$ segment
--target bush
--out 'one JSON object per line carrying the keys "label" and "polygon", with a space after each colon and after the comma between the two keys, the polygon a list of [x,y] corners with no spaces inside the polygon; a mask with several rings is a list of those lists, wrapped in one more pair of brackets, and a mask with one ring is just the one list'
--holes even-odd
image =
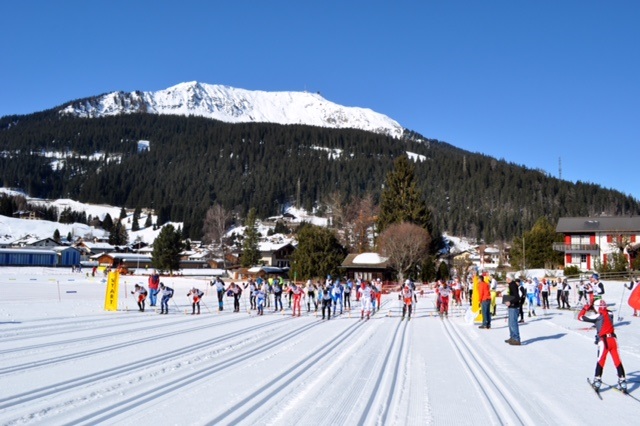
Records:
{"label": "bush", "polygon": [[566,267],[565,267],[564,271],[564,275],[565,277],[576,276],[580,275],[582,271],[581,272],[580,268],[574,265]]}

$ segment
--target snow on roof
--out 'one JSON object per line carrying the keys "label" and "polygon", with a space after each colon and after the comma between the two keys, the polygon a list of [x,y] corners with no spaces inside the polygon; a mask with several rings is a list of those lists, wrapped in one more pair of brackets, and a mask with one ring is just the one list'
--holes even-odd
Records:
{"label": "snow on roof", "polygon": [[379,264],[384,262],[388,259],[381,256],[377,253],[363,253],[358,255],[353,259],[352,264]]}

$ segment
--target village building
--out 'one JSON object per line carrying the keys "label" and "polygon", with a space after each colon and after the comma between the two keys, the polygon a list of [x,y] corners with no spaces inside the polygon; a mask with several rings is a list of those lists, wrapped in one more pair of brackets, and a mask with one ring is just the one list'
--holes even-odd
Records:
{"label": "village building", "polygon": [[384,282],[392,280],[394,276],[394,272],[388,262],[388,258],[381,256],[377,253],[368,252],[370,253],[354,253],[347,255],[340,267],[345,271],[346,279],[371,281],[379,279]]}
{"label": "village building", "polygon": [[559,219],[556,231],[564,235],[564,243],[553,243],[553,248],[564,253],[564,266],[575,266],[582,270],[593,270],[598,260],[602,265],[607,264],[613,254],[618,253],[623,253],[631,265],[637,257],[640,246],[640,216],[617,216],[615,217],[564,217]]}

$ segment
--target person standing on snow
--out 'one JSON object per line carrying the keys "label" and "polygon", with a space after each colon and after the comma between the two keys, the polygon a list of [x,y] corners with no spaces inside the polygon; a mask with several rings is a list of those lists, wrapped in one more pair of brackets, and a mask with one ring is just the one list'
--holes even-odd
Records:
{"label": "person standing on snow", "polygon": [[364,319],[365,313],[366,311],[366,319],[369,319],[371,314],[372,308],[373,291],[366,281],[362,281],[361,287],[358,290],[359,298],[361,306],[361,319]]}
{"label": "person standing on snow", "polygon": [[130,293],[134,295],[135,299],[136,297],[138,308],[139,306],[139,311],[144,312],[145,308],[145,301],[147,297],[147,291],[144,287],[137,284],[134,287],[135,290]]}
{"label": "person standing on snow", "polygon": [[550,285],[547,279],[543,279],[541,284],[542,306],[543,310],[545,309],[549,309],[549,299]]}
{"label": "person standing on snow", "polygon": [[518,346],[521,345],[518,318],[520,310],[520,295],[518,283],[510,277],[507,277],[508,295],[508,299],[505,303],[508,309],[508,323],[510,338],[504,341],[509,344]]}
{"label": "person standing on snow", "polygon": [[349,279],[346,283],[344,287],[343,295],[344,301],[343,300],[345,310],[350,311],[351,309],[350,301],[351,293],[353,286],[353,282]]}
{"label": "person standing on snow", "polygon": [[315,307],[315,311],[317,312],[318,307],[318,303],[316,297],[316,288],[312,281],[313,280],[308,280],[306,284],[307,300],[307,312],[310,312],[311,307],[311,303],[313,303]]}
{"label": "person standing on snow", "polygon": [[333,309],[333,315],[336,316],[336,312],[338,305],[340,308],[340,314],[344,313],[343,312],[343,287],[340,281],[336,279],[336,282],[332,289]]}
{"label": "person standing on snow", "polygon": [[594,301],[597,301],[601,299],[605,293],[605,291],[604,284],[600,281],[599,276],[596,272],[590,277],[590,281],[592,285],[594,297]]}
{"label": "person standing on snow", "polygon": [[322,319],[325,320],[325,311],[326,309],[327,319],[330,320],[331,316],[331,304],[332,302],[331,287],[327,282],[322,290],[321,288]]}
{"label": "person standing on snow", "polygon": [[[490,284],[491,302],[491,310],[492,316],[496,316],[497,302],[497,281],[496,279],[492,277],[491,280]],[[445,282],[445,287],[446,285],[446,280]]]}
{"label": "person standing on snow", "polygon": [[223,311],[224,301],[225,287],[224,283],[221,279],[220,277],[216,277],[215,282],[214,280],[211,284],[215,289],[217,294],[218,302],[218,309],[219,311]]}
{"label": "person standing on snow", "polygon": [[535,309],[535,300],[536,284],[531,280],[533,279],[528,279],[525,286],[526,290],[526,294],[528,307],[528,317],[536,316]]}
{"label": "person standing on snow", "polygon": [[160,283],[159,287],[162,292],[161,305],[161,310],[160,314],[168,314],[168,301],[173,297],[174,291],[173,289],[167,286],[166,286],[162,283]]}
{"label": "person standing on snow", "polygon": [[292,316],[296,316],[296,309],[297,311],[297,316],[301,316],[301,300],[304,296],[304,291],[301,287],[294,283],[293,282],[291,289],[293,300],[293,311]]}
{"label": "person standing on snow", "polygon": [[439,314],[441,318],[443,315],[448,317],[448,312],[450,300],[451,292],[451,288],[445,280],[439,290],[440,307]]}
{"label": "person standing on snow", "polygon": [[278,312],[278,306],[280,306],[280,311],[284,310],[283,309],[282,300],[282,295],[283,291],[279,278],[276,277],[276,278],[272,280],[272,289],[274,296],[274,312]]}
{"label": "person standing on snow", "polygon": [[519,316],[520,318],[519,323],[524,323],[524,305],[527,297],[526,294],[526,290],[524,284],[524,280],[518,279],[518,284],[519,298],[520,296],[519,303]]}
{"label": "person standing on snow", "polygon": [[481,329],[491,329],[491,295],[489,285],[489,283],[484,280],[483,277],[480,277],[478,284],[479,299],[481,304],[481,310],[482,314],[483,322],[481,326],[478,327]]}
{"label": "person standing on snow", "polygon": [[408,320],[412,319],[411,318],[412,311],[413,297],[414,293],[410,286],[405,284],[401,291],[401,297],[404,303],[403,305],[402,316],[401,320],[404,320],[406,314],[408,313]]}
{"label": "person standing on snow", "polygon": [[157,295],[159,291],[159,287],[160,279],[159,275],[157,271],[149,276],[148,281],[149,292],[150,306],[156,306],[157,299]]}
{"label": "person standing on snow", "polygon": [[264,310],[266,295],[266,284],[261,285],[263,286],[257,288],[256,292],[256,297],[257,315],[262,315],[264,314]]}
{"label": "person standing on snow", "polygon": [[567,279],[564,279],[562,285],[562,293],[563,291],[562,299],[563,309],[569,309],[571,308],[569,302],[570,293],[571,287],[568,282]]}
{"label": "person standing on snow", "polygon": [[204,292],[194,287],[187,293],[187,297],[190,297],[192,301],[192,315],[196,314],[196,307],[197,309],[197,314],[200,315],[200,301],[203,296],[204,296]]}
{"label": "person standing on snow", "polygon": [[249,293],[250,307],[251,311],[256,309],[256,294],[255,296],[256,289],[256,285],[252,278],[249,278],[248,284],[244,286],[246,290],[247,286],[249,287]]}
{"label": "person standing on snow", "polygon": [[617,388],[626,393],[627,387],[625,371],[619,356],[618,350],[617,337],[615,333],[613,322],[613,314],[607,308],[607,304],[602,298],[599,303],[598,316],[594,318],[590,318],[585,314],[590,310],[590,306],[584,306],[578,316],[578,320],[595,324],[596,328],[596,343],[598,346],[598,360],[596,365],[593,386],[595,390],[599,390],[602,382],[601,378],[607,355],[611,354],[612,359],[617,370],[618,380]]}

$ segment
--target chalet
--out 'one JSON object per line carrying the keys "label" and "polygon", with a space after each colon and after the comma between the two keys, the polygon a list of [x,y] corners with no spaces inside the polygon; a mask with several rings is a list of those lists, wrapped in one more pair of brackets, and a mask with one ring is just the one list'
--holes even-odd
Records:
{"label": "chalet", "polygon": [[623,253],[632,264],[638,254],[636,247],[640,241],[640,216],[615,217],[567,217],[559,219],[556,231],[564,235],[564,241],[560,243],[554,243],[553,248],[564,253],[564,266],[576,266],[582,270],[594,270],[596,260],[605,265],[613,253]]}
{"label": "chalet", "polygon": [[45,238],[43,239],[35,237],[25,237],[15,241],[12,244],[13,247],[29,247],[33,248],[40,247],[57,247],[62,245],[57,242],[52,238]]}
{"label": "chalet", "polygon": [[130,253],[120,253],[112,252],[110,253],[103,253],[95,255],[92,258],[96,260],[100,266],[110,267],[114,268],[123,266],[128,269],[147,268],[152,267],[151,262],[151,256],[142,254]]}
{"label": "chalet", "polygon": [[39,220],[43,218],[45,216],[41,213],[36,211],[23,210],[25,211],[20,210],[22,211],[17,211],[13,213],[13,216],[19,219],[34,220]]}
{"label": "chalet", "polygon": [[388,262],[388,258],[383,257],[376,253],[362,253],[360,254],[349,254],[341,264],[341,268],[345,270],[346,275],[348,279],[359,279],[369,281],[374,280],[379,278],[383,281],[388,281],[394,279],[394,272]]}
{"label": "chalet", "polygon": [[290,242],[285,241],[281,242],[263,242],[259,243],[258,248],[260,252],[260,259],[259,263],[266,266],[271,266],[281,268],[286,268],[290,267],[292,253],[295,251],[295,247]]}

